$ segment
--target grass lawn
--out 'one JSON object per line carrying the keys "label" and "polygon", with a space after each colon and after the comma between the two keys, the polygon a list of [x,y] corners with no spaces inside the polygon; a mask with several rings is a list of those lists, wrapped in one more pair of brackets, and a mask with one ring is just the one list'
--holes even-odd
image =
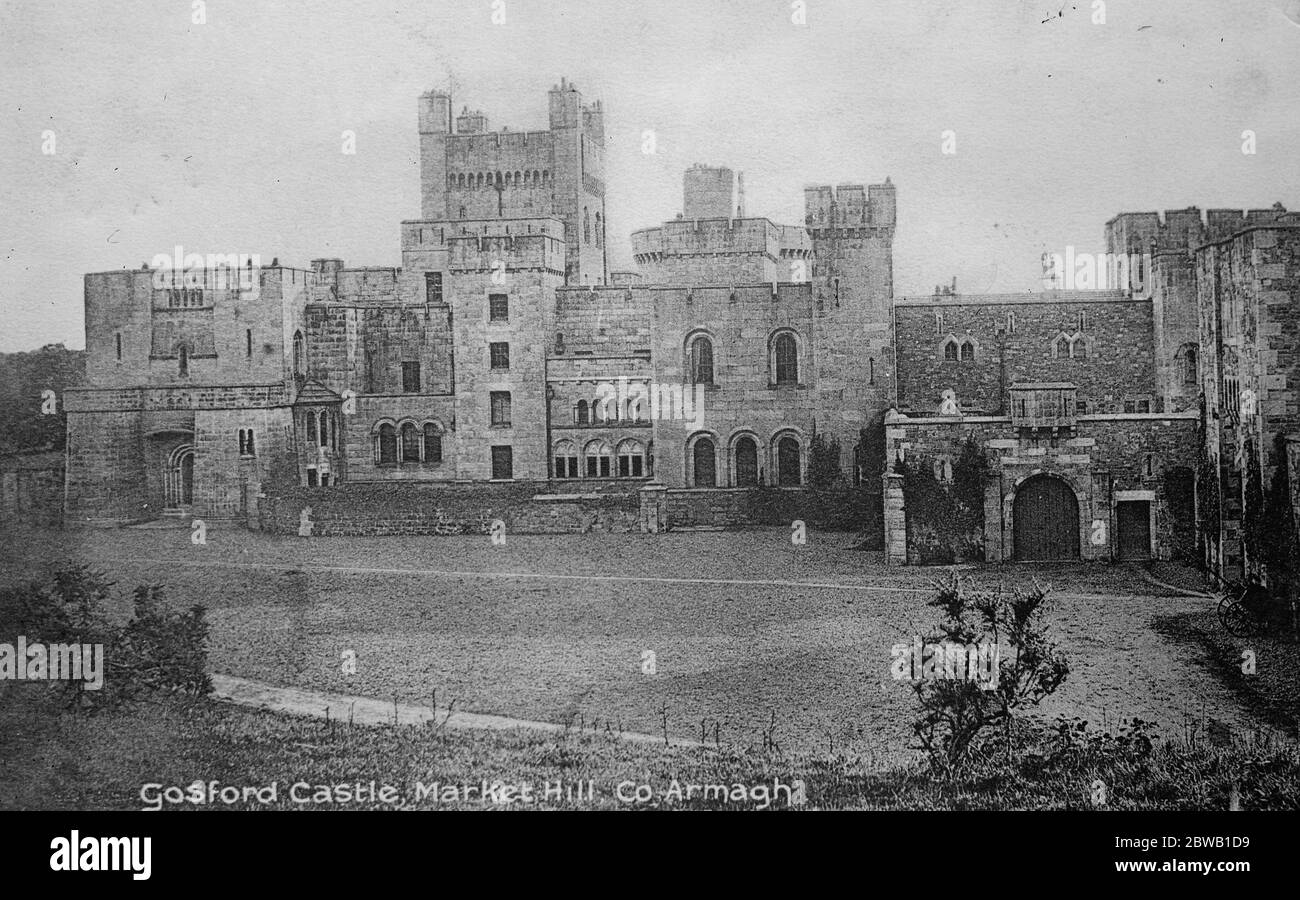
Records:
{"label": "grass lawn", "polygon": [[[881,770],[876,760],[855,754],[743,752],[734,749],[653,747],[597,736],[547,736],[532,732],[441,731],[432,726],[360,726],[273,714],[207,701],[188,706],[163,699],[90,714],[64,711],[44,685],[0,683],[0,809],[142,809],[156,803],[162,789],[143,792],[143,785],[190,787],[195,781],[264,791],[229,804],[163,804],[163,808],[188,809],[529,808],[632,809],[644,808],[1055,809],[1091,808],[1092,785],[1100,778],[1107,786],[1106,809],[1225,809],[1235,787],[1242,809],[1296,809],[1300,804],[1300,756],[1293,745],[1227,749],[1177,744],[1134,755],[1105,740],[1066,748],[1039,734],[1010,767],[994,751],[962,779],[942,783],[917,765]],[[340,797],[337,786],[376,782],[376,793],[358,801]],[[514,794],[496,793],[499,804],[463,790],[484,783],[506,785]],[[564,792],[581,782],[595,785],[580,796]],[[706,785],[724,785],[724,795],[706,791]],[[442,785],[421,797],[418,786]],[[559,783],[558,796],[547,797],[547,787]],[[314,793],[318,785],[330,786],[323,798]],[[630,802],[642,785],[644,802]],[[377,792],[389,785],[391,801]],[[441,792],[454,785],[454,798]]]}
{"label": "grass lawn", "polygon": [[[11,536],[5,548],[5,579],[34,577],[74,560],[108,571],[123,590],[142,582],[161,582],[174,604],[206,604],[212,626],[211,669],[274,683],[416,703],[454,704],[458,710],[637,731],[687,738],[716,734],[737,753],[762,746],[765,730],[785,752],[847,752],[876,768],[909,763],[910,725],[917,708],[909,687],[889,677],[890,647],[930,631],[934,616],[924,604],[933,570],[885,568],[876,554],[853,551],[849,535],[811,533],[808,547],[791,547],[786,529],[656,535],[509,536],[506,547],[493,547],[486,536],[383,538],[277,538],[236,529],[209,529],[205,546],[192,545],[188,529],[34,532]],[[1000,566],[967,572],[978,583],[1026,584],[1035,574],[1058,591],[1049,620],[1072,665],[1070,678],[1042,710],[1113,727],[1126,719],[1145,719],[1170,738],[1197,732],[1248,735],[1279,718],[1253,713],[1211,650],[1168,627],[1170,622],[1212,622],[1212,601],[1170,596],[1126,567],[1078,564],[1049,567]],[[416,573],[345,571],[348,567],[424,570]],[[344,672],[343,652],[356,652],[356,675]],[[643,674],[643,652],[654,652],[655,674]],[[1164,580],[1193,575],[1164,571]],[[765,584],[727,584],[733,578]]]}

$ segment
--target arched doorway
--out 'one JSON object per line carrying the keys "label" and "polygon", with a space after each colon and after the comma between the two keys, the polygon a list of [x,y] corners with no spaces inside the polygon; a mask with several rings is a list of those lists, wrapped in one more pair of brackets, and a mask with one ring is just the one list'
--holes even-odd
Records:
{"label": "arched doorway", "polygon": [[1079,515],[1078,504],[1073,491],[1064,480],[1045,475],[1037,475],[1023,482],[1016,491],[1013,514],[1014,530],[1014,555],[1016,560],[1054,560],[1079,558]]}
{"label": "arched doorway", "polygon": [[735,485],[739,487],[758,486],[758,467],[757,444],[753,438],[748,436],[742,436],[735,442]]}
{"label": "arched doorway", "polygon": [[193,501],[193,476],[195,451],[193,445],[186,444],[178,447],[170,453],[165,479],[165,510],[178,512],[190,507]]}
{"label": "arched doorway", "polygon": [[778,486],[797,486],[802,483],[801,470],[800,448],[798,440],[788,435],[778,441],[777,450]]}
{"label": "arched doorway", "polygon": [[693,469],[694,473],[693,486],[698,487],[716,487],[716,472],[715,445],[711,439],[704,437],[697,440],[693,447]]}

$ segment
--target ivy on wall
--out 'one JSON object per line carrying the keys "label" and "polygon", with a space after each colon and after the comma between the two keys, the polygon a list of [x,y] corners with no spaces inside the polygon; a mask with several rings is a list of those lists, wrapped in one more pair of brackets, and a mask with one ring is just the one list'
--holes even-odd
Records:
{"label": "ivy on wall", "polygon": [[944,460],[929,456],[914,456],[896,463],[895,471],[903,477],[904,502],[906,511],[909,557],[914,556],[921,564],[932,565],[984,559],[984,480],[989,464],[973,434],[966,441],[956,459],[945,468]]}

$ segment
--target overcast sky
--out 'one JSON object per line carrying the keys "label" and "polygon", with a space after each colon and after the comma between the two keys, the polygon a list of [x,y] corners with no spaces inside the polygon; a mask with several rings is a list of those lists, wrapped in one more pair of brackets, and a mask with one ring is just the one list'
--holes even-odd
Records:
{"label": "overcast sky", "polygon": [[[564,75],[605,105],[611,267],[631,268],[627,234],[680,212],[682,170],[697,161],[744,171],[748,214],[801,223],[804,184],[893,181],[897,185],[896,293],[926,293],[955,276],[962,292],[1019,291],[1039,286],[1043,251],[1102,252],[1103,223],[1119,211],[1300,204],[1300,0],[1110,0],[1103,24],[1094,24],[1094,1],[962,0],[806,0],[806,25],[795,25],[791,0],[495,0],[274,0],[206,0],[206,24],[194,24],[191,0],[6,0],[0,4],[0,94],[5,114],[0,174],[2,351],[32,349],[50,341],[83,347],[82,273],[138,266],[180,243],[188,252],[247,253],[305,267],[313,257],[340,256],[350,265],[398,265],[400,219],[419,217],[416,97],[427,88],[453,89],[455,105],[482,108],[494,128],[545,129],[546,91]],[[356,155],[341,153],[344,130],[356,132]],[[642,153],[642,132],[656,131],[657,153]],[[945,130],[956,133],[956,155],[940,152]],[[1244,130],[1256,132],[1257,153],[1242,154]],[[42,153],[46,130],[54,132],[54,154]]]}

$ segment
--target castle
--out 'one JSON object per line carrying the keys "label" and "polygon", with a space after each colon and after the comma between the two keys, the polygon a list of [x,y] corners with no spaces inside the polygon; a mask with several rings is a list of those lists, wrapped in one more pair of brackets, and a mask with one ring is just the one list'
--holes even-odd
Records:
{"label": "castle", "polygon": [[517,516],[538,530],[601,497],[629,514],[629,526],[654,531],[680,524],[743,522],[754,491],[806,492],[815,437],[839,449],[839,469],[875,498],[888,559],[918,561],[918,526],[910,521],[898,462],[923,459],[943,481],[964,444],[974,439],[985,455],[983,544],[987,558],[1167,556],[1191,540],[1216,565],[1241,564],[1241,509],[1220,502],[1221,538],[1210,548],[1196,505],[1205,453],[1223,495],[1241,495],[1249,444],[1272,473],[1274,437],[1295,431],[1300,222],[1282,210],[1122,214],[1106,225],[1107,251],[1140,261],[1117,288],[971,298],[941,288],[928,297],[895,297],[892,277],[897,195],[893,183],[808,186],[802,225],[746,215],[732,170],[698,165],[685,172],[682,215],[631,235],[637,272],[611,272],[607,260],[603,108],[563,80],[548,92],[548,131],[490,130],[487,118],[434,91],[419,97],[420,218],[401,223],[401,268],[347,268],[340,259],[314,259],[309,270],[280,266],[116,271],[86,275],[87,388],[67,392],[66,520],[117,524],[169,515],[246,521],[273,528],[314,512],[339,519],[316,533],[350,533],[347,516],[371,508],[370,525],[398,533],[433,530],[425,506],[452,507],[464,496],[497,508],[540,498],[567,505]]}

